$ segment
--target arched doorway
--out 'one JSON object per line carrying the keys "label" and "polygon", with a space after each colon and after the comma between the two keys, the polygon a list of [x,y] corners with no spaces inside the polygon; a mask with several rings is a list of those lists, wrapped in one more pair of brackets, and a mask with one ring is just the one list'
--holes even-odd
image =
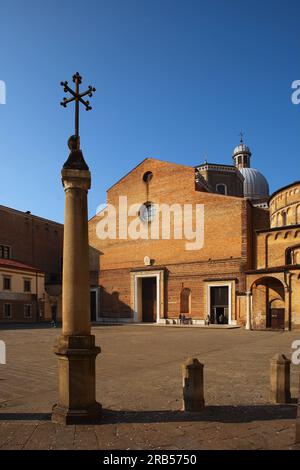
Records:
{"label": "arched doorway", "polygon": [[269,303],[268,315],[267,320],[267,327],[271,328],[272,329],[284,329],[285,325],[285,303],[283,299],[279,298],[272,300]]}
{"label": "arched doorway", "polygon": [[264,277],[255,281],[252,287],[253,300],[252,301],[252,311],[253,327],[256,329],[265,329],[263,328],[278,330],[285,328],[285,293],[284,286],[280,280],[272,277]]}

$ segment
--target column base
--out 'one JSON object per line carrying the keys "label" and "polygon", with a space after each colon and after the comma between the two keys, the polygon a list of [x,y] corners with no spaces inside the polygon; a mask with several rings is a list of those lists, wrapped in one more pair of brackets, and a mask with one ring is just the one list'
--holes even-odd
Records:
{"label": "column base", "polygon": [[99,423],[102,415],[102,405],[96,402],[96,403],[88,408],[84,409],[71,409],[63,406],[59,404],[55,404],[52,409],[52,422],[58,424],[70,425],[74,424],[94,424]]}
{"label": "column base", "polygon": [[59,401],[53,406],[52,413],[52,422],[60,424],[92,424],[100,421],[102,411],[102,407],[96,400],[95,360],[100,351],[99,347],[95,346],[95,337],[92,335],[84,336],[63,336],[59,337],[55,347],[55,352],[58,358],[59,386]]}

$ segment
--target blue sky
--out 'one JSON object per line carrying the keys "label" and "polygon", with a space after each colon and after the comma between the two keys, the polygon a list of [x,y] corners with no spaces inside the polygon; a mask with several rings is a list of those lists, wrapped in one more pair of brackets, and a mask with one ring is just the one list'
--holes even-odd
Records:
{"label": "blue sky", "polygon": [[89,211],[92,216],[98,205],[105,201],[106,189],[147,156],[189,165],[203,163],[206,154],[209,162],[231,163],[232,148],[239,142],[239,131],[243,129],[246,142],[253,151],[252,166],[262,171],[269,181],[272,191],[299,178],[300,107],[291,103],[291,82],[300,78],[300,0],[99,0],[80,2],[76,0],[54,0],[50,2],[31,0],[0,0],[0,42],[1,46],[0,79],[5,81],[7,89],[7,104],[0,106],[0,148],[1,170],[0,203],[63,222],[64,195],[60,180],[60,170],[68,154],[67,139],[73,132],[73,108],[65,110],[58,105],[64,93],[59,84],[61,80],[71,80],[73,73],[79,70],[86,85],[92,84],[97,88],[91,113],[81,112],[81,143],[85,158],[92,172],[92,188],[89,194]]}

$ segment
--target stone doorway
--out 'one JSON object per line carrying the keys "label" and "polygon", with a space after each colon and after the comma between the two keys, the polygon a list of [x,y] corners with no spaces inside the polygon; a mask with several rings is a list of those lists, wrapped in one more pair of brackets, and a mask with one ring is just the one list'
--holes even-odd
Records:
{"label": "stone doorway", "polygon": [[133,322],[147,322],[156,323],[160,322],[163,317],[164,319],[164,270],[156,270],[144,270],[133,272],[131,274],[131,293],[133,316]]}
{"label": "stone doorway", "polygon": [[215,286],[210,288],[210,303],[211,307],[210,314],[210,323],[215,324],[229,324],[229,303],[228,286]]}
{"label": "stone doorway", "polygon": [[142,308],[142,322],[152,323],[156,322],[157,314],[157,300],[156,296],[157,290],[156,281],[157,283],[156,277],[146,277],[141,279],[141,286]]}

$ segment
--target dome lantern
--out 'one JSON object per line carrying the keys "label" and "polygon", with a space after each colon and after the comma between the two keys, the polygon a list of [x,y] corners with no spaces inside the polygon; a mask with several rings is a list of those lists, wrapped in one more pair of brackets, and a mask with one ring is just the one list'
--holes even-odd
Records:
{"label": "dome lantern", "polygon": [[233,158],[235,162],[235,166],[239,169],[244,168],[250,168],[250,164],[251,152],[249,147],[244,144],[243,138],[243,134],[241,131],[241,136],[239,145],[236,146],[233,152],[233,154],[232,158]]}

